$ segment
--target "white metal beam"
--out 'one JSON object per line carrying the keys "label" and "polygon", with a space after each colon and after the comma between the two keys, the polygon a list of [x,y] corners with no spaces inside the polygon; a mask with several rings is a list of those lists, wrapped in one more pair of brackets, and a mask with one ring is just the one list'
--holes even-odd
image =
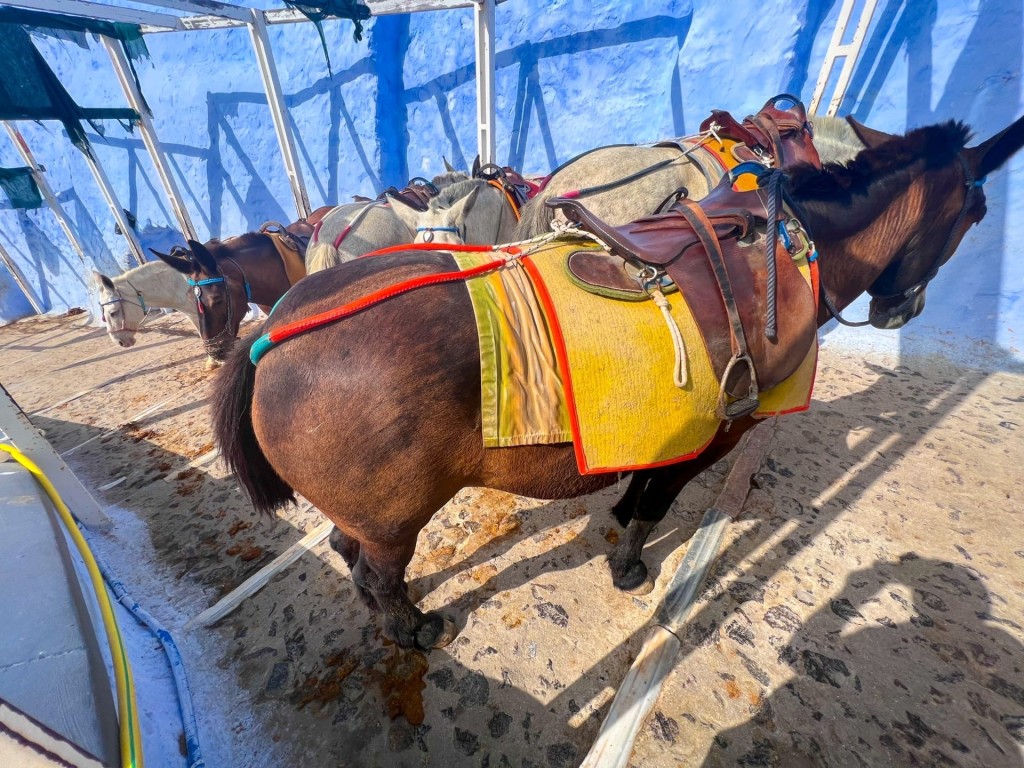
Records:
{"label": "white metal beam", "polygon": [[87,143],[88,150],[85,154],[86,160],[103,195],[128,244],[130,249],[138,264],[142,265],[146,263],[145,255],[134,231],[130,225],[124,212],[117,198],[110,181],[98,160],[95,156],[92,147]]}
{"label": "white metal beam", "polygon": [[822,66],[809,107],[809,112],[816,115],[836,61],[843,57],[843,65],[832,96],[825,113],[826,116],[835,116],[841,106],[867,31],[872,20],[877,0],[865,0],[861,12],[853,37],[849,43],[843,45],[842,41],[851,18],[857,0],[844,0]]}
{"label": "white metal beam", "polygon": [[186,208],[183,197],[171,172],[143,98],[131,71],[120,43],[106,36],[100,36],[102,40],[130,106],[140,115],[139,129],[144,143],[149,153],[182,232],[187,239],[195,240],[199,239]]}
{"label": "white metal beam", "polygon": [[0,262],[2,262],[11,274],[19,288],[20,288],[37,314],[44,314],[45,310],[40,300],[20,269],[10,256],[6,249],[0,243]]}
{"label": "white metal beam", "polygon": [[85,249],[75,227],[67,216],[46,179],[41,167],[37,164],[34,157],[21,133],[13,123],[5,121],[4,125],[10,137],[26,165],[30,168],[37,186],[83,264],[87,263]]}
{"label": "white metal beam", "polygon": [[158,7],[169,8],[181,11],[206,15],[212,14],[216,17],[232,19],[241,23],[248,23],[249,17],[249,8],[214,0],[134,0],[139,3]]}
{"label": "white metal beam", "polygon": [[3,5],[27,9],[85,17],[100,20],[142,25],[168,31],[185,29],[177,16],[89,2],[85,0],[3,0]]}
{"label": "white metal beam", "polygon": [[[374,16],[429,11],[438,11],[474,7],[478,4],[473,0],[367,0],[367,4]],[[243,26],[246,22],[227,17],[223,12],[215,15],[202,15],[182,17],[180,21],[183,29],[189,30],[218,29]],[[304,22],[309,20],[300,12],[292,9],[275,9],[264,12],[267,25]],[[174,31],[166,28],[143,25],[142,30],[146,34]],[[152,0],[153,4],[163,5],[162,0]]]}
{"label": "white metal beam", "polygon": [[250,31],[256,57],[286,169],[299,217],[306,218],[311,214],[311,210],[289,125],[279,78],[267,32],[266,20],[262,11],[252,9]]}
{"label": "white metal beam", "polygon": [[479,0],[474,7],[475,35],[475,51],[477,90],[477,127],[478,149],[482,164],[495,163],[495,144],[494,127],[496,120],[494,97],[494,82],[495,60],[494,42],[495,22],[495,0]]}
{"label": "white metal beam", "polygon": [[105,531],[112,527],[111,521],[103,512],[96,501],[71,471],[38,429],[31,422],[2,385],[0,385],[0,429],[13,444],[39,467],[48,478],[73,514],[82,524],[92,530]]}

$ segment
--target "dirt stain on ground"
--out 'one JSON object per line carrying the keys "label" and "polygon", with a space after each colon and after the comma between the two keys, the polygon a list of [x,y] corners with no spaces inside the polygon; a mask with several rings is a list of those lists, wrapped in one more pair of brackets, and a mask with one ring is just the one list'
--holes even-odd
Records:
{"label": "dirt stain on ground", "polygon": [[424,677],[429,667],[426,656],[418,651],[404,651],[396,648],[394,653],[385,660],[385,667],[383,671],[375,670],[370,671],[370,678],[378,684],[389,718],[393,720],[403,716],[409,724],[416,726],[423,723],[425,716],[423,692],[426,687]]}

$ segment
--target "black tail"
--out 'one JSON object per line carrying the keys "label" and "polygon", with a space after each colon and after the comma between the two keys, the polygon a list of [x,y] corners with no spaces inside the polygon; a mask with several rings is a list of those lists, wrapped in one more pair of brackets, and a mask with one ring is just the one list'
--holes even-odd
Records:
{"label": "black tail", "polygon": [[233,473],[258,512],[267,514],[295,499],[293,490],[277,473],[260,448],[253,427],[251,406],[254,388],[256,368],[250,359],[250,348],[262,332],[262,327],[236,345],[226,363],[221,367],[214,387],[213,410],[213,425],[215,440],[228,467]]}

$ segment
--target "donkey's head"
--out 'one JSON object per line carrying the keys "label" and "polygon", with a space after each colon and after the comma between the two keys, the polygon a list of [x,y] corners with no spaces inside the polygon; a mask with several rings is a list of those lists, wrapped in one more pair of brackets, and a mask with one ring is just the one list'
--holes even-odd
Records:
{"label": "donkey's head", "polygon": [[93,278],[99,297],[101,316],[112,342],[127,349],[136,343],[136,334],[146,315],[146,307],[142,294],[128,283],[120,280],[116,282],[104,274],[94,271]]}
{"label": "donkey's head", "polygon": [[479,194],[486,183],[476,180],[459,181],[442,189],[438,195],[430,200],[426,211],[420,211],[397,198],[390,198],[390,203],[396,215],[415,232],[415,243],[461,244],[466,242],[467,220],[478,200]]}
{"label": "donkey's head", "polygon": [[[823,257],[823,292],[827,300],[833,291],[840,309],[865,288],[871,297],[869,321],[875,328],[898,329],[924,310],[927,285],[954,253],[970,227],[981,220],[987,212],[983,185],[986,175],[1000,166],[1024,144],[1024,118],[977,147],[965,147],[970,133],[962,123],[950,122],[914,130],[903,136],[892,136],[857,125],[858,134],[868,147],[846,166],[830,166],[820,174],[803,168],[794,170],[790,188],[797,202],[811,214],[811,224]],[[837,253],[845,252],[842,264],[830,260],[830,249]]]}
{"label": "donkey's head", "polygon": [[177,247],[169,255],[153,250],[156,256],[177,271],[186,276],[195,298],[201,336],[210,359],[218,363],[223,362],[232,346],[240,323],[247,310],[247,299],[244,278],[239,280],[222,272],[220,260],[213,253],[224,245],[218,241],[211,241],[206,245],[189,239],[189,249]]}

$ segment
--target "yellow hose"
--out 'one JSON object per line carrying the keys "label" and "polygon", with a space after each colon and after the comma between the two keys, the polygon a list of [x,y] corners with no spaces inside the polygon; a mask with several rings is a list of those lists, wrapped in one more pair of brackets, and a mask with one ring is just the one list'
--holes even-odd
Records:
{"label": "yellow hose", "polygon": [[120,733],[121,768],[143,768],[143,755],[133,679],[130,665],[113,609],[100,571],[86,541],[79,530],[69,510],[50,481],[38,466],[13,446],[0,444],[0,450],[5,451],[34,476],[52,501],[86,565],[95,594],[99,604],[108,641],[114,669],[117,692]]}

